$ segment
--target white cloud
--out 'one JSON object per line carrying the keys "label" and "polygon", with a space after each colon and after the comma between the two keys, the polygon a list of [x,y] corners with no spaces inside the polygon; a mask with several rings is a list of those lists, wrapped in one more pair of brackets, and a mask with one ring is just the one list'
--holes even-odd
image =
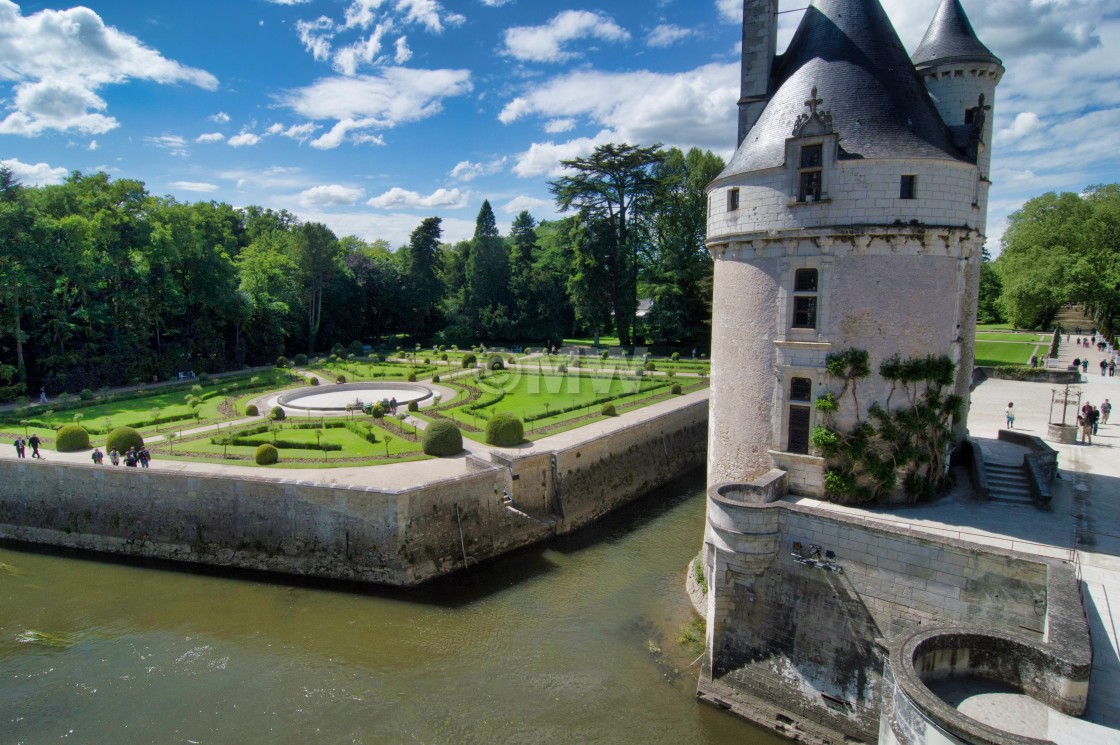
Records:
{"label": "white cloud", "polygon": [[407,43],[407,37],[403,36],[396,40],[395,45],[394,62],[398,65],[402,65],[411,59],[413,54]]}
{"label": "white cloud", "polygon": [[[306,222],[320,222],[328,226],[339,236],[354,235],[369,241],[383,239],[395,247],[407,244],[410,234],[417,226],[422,218],[411,212],[380,213],[367,210],[353,211],[323,211],[307,208],[296,209],[298,218]],[[471,238],[475,228],[475,220],[473,216],[468,219],[453,218],[445,216],[441,218],[442,242],[453,243]],[[287,203],[278,203],[272,206],[277,209],[292,207]]]}
{"label": "white cloud", "polygon": [[536,143],[518,156],[515,172],[523,178],[557,174],[559,158],[570,159],[588,154],[595,145],[610,141],[649,145],[657,142],[684,147],[698,146],[728,156],[734,144],[736,102],[738,98],[739,64],[708,64],[687,72],[664,74],[645,71],[620,73],[579,71],[547,80],[510,102],[499,114],[500,121],[508,123],[531,116],[540,116],[549,121],[578,117],[586,118],[603,129],[593,138],[582,138],[566,143]]}
{"label": "white cloud", "polygon": [[272,4],[280,5],[285,6],[293,6],[307,4],[313,0],[265,0]]}
{"label": "white cloud", "polygon": [[[472,90],[469,70],[427,70],[393,67],[384,69],[379,76],[335,77],[322,79],[308,87],[291,91],[282,97],[281,103],[302,116],[313,121],[334,120],[332,128],[310,144],[319,149],[333,149],[346,141],[350,133],[371,129],[387,129],[405,123],[426,119],[440,112],[444,98],[466,94]],[[374,135],[353,135],[351,141],[380,142]]]}
{"label": "white cloud", "polygon": [[719,15],[722,19],[729,23],[741,23],[743,19],[743,5],[742,0],[716,0],[715,4]]}
{"label": "white cloud", "polygon": [[514,0],[481,0],[483,5],[489,7],[500,7],[506,5]]}
{"label": "white cloud", "polygon": [[341,185],[333,184],[313,187],[299,194],[298,200],[301,206],[308,208],[319,208],[354,205],[365,194],[364,189],[346,187]]}
{"label": "white cloud", "polygon": [[181,181],[177,181],[169,184],[170,187],[178,191],[183,191],[203,193],[210,193],[215,192],[219,189],[218,185],[205,182]]}
{"label": "white cloud", "polygon": [[17,159],[5,159],[0,161],[0,165],[10,170],[16,179],[25,185],[32,186],[38,186],[63,183],[68,174],[67,168],[62,167],[52,167],[44,162],[32,164],[23,163]]}
{"label": "white cloud", "polygon": [[225,137],[222,133],[213,132],[215,133],[205,133],[200,135],[196,138],[195,142],[204,144],[224,141]]}
{"label": "white cloud", "polygon": [[298,21],[296,27],[300,40],[306,50],[310,52],[315,60],[324,61],[330,58],[331,42],[334,36],[335,24],[329,17],[323,16],[313,21]]}
{"label": "white cloud", "polygon": [[233,136],[228,139],[228,144],[232,147],[238,148],[245,146],[254,146],[260,142],[261,138],[259,135],[247,131],[243,131],[237,135]]}
{"label": "white cloud", "polygon": [[996,145],[1007,144],[1020,140],[1043,129],[1041,119],[1034,112],[1022,112],[1017,115],[1010,125],[996,133],[994,139]]}
{"label": "white cloud", "polygon": [[301,169],[294,167],[272,166],[261,170],[230,170],[217,173],[217,177],[223,180],[234,182],[238,189],[249,187],[272,190],[291,190],[305,186],[308,180],[302,173]]}
{"label": "white cloud", "polygon": [[230,120],[230,116],[226,113],[221,111],[214,114],[209,117],[210,120],[221,124],[228,123]]}
{"label": "white cloud", "polygon": [[413,191],[406,190],[399,187],[394,187],[382,195],[369,199],[366,204],[381,209],[421,209],[436,208],[459,209],[467,206],[467,196],[458,189],[438,189],[430,195],[425,196]]}
{"label": "white cloud", "polygon": [[146,137],[145,140],[151,145],[158,148],[166,150],[173,156],[181,157],[185,157],[190,153],[185,138],[177,135],[163,135],[156,137]]}
{"label": "white cloud", "polygon": [[505,214],[510,215],[516,215],[523,211],[530,211],[539,210],[554,207],[553,203],[549,201],[522,195],[515,198],[506,203],[501,207],[501,211]]}
{"label": "white cloud", "polygon": [[13,111],[0,123],[0,133],[35,136],[49,130],[101,134],[117,127],[117,120],[104,114],[108,104],[96,93],[103,86],[123,84],[133,79],[166,84],[185,82],[210,90],[217,89],[218,79],[204,70],[188,67],[164,57],[134,37],[105,24],[95,12],[85,7],[77,7],[67,10],[46,10],[24,17],[19,6],[9,0],[0,0],[0,80],[13,81],[15,94]]}
{"label": "white cloud", "polygon": [[655,27],[650,33],[647,38],[647,42],[648,46],[656,48],[662,48],[670,46],[678,41],[682,40],[695,34],[693,30],[669,24],[663,24]]}
{"label": "white cloud", "polygon": [[93,152],[97,151],[100,147],[96,139],[90,141],[87,147],[89,151]]}
{"label": "white cloud", "polygon": [[453,180],[461,182],[468,182],[481,176],[494,174],[500,172],[508,160],[505,158],[501,158],[485,163],[476,163],[469,161],[461,161],[452,169],[449,175]]}
{"label": "white cloud", "polygon": [[301,143],[305,142],[321,127],[309,122],[301,124],[287,127],[278,123],[271,125],[266,131],[266,135],[279,135],[296,140]]}
{"label": "white cloud", "polygon": [[605,14],[583,11],[567,10],[556,15],[545,26],[515,27],[506,30],[504,53],[522,61],[545,62],[560,62],[576,57],[576,53],[564,49],[564,44],[581,39],[595,39],[603,41],[619,42],[628,40],[631,35]]}
{"label": "white cloud", "polygon": [[551,134],[556,134],[565,132],[575,128],[576,124],[575,120],[571,118],[559,118],[547,121],[544,127],[545,132]]}

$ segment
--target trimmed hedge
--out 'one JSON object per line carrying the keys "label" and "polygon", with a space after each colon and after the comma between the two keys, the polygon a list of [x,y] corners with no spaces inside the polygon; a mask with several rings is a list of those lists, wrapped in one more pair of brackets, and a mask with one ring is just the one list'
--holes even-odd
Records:
{"label": "trimmed hedge", "polygon": [[462,362],[462,368],[469,368],[475,366],[477,362],[477,358],[475,354],[471,353],[464,356]]}
{"label": "trimmed hedge", "polygon": [[437,373],[435,376],[434,374],[431,380],[432,383],[439,383],[440,381],[440,377]]}
{"label": "trimmed hedge", "polygon": [[614,404],[609,402],[603,404],[601,408],[601,414],[604,416],[608,416],[612,417],[617,416],[617,410]]}
{"label": "trimmed hedge", "polygon": [[522,421],[511,412],[498,412],[488,420],[485,433],[485,441],[489,444],[501,447],[511,447],[520,444],[524,438],[524,427]]}
{"label": "trimmed hedge", "polygon": [[275,367],[280,368],[287,368],[289,365],[289,360],[284,356],[279,356],[276,361]]}
{"label": "trimmed hedge", "polygon": [[269,418],[275,421],[281,421],[286,418],[286,414],[283,408],[279,406],[273,406],[270,412]]}
{"label": "trimmed hedge", "polygon": [[429,424],[424,431],[422,439],[422,449],[425,454],[437,457],[446,457],[456,455],[463,450],[463,440],[461,432],[456,425],[446,419],[437,419]]}
{"label": "trimmed hedge", "polygon": [[143,447],[144,443],[143,438],[139,432],[131,427],[122,426],[114,429],[110,432],[106,440],[105,448],[106,452],[116,449],[120,453],[126,453],[131,446],[138,450]]}
{"label": "trimmed hedge", "polygon": [[294,363],[298,366],[306,366],[308,363],[308,359],[307,355],[303,353],[295,354]]}
{"label": "trimmed hedge", "polygon": [[55,447],[58,452],[77,452],[89,449],[90,444],[89,433],[77,423],[64,425],[58,429],[55,438]]}
{"label": "trimmed hedge", "polygon": [[245,411],[245,416],[259,416],[259,411],[258,407],[254,404],[251,403],[246,406]]}
{"label": "trimmed hedge", "polygon": [[343,384],[347,383],[347,379],[345,375],[343,374],[339,374],[336,378],[336,383],[339,384]]}
{"label": "trimmed hedge", "polygon": [[417,381],[417,377],[415,373],[416,372],[410,372],[407,377],[407,382],[415,382]]}
{"label": "trimmed hedge", "polygon": [[420,409],[417,401],[413,400],[408,402],[407,407],[408,412],[416,412]]}
{"label": "trimmed hedge", "polygon": [[270,444],[262,444],[257,447],[255,454],[255,462],[259,465],[271,465],[279,462],[279,453],[276,447]]}
{"label": "trimmed hedge", "polygon": [[670,392],[675,395],[680,395],[682,392],[682,386],[678,383],[674,383],[671,387]]}
{"label": "trimmed hedge", "polygon": [[487,369],[492,371],[497,370],[504,370],[506,363],[500,355],[495,354],[490,356],[487,361]]}

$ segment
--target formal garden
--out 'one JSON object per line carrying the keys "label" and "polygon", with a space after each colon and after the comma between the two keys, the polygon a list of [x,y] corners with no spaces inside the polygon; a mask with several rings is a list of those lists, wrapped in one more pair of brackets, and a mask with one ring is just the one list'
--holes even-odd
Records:
{"label": "formal garden", "polygon": [[[303,355],[279,358],[271,369],[139,386],[124,390],[62,394],[47,403],[24,402],[0,414],[0,438],[39,436],[44,450],[88,451],[143,443],[155,459],[296,468],[376,465],[461,453],[463,438],[492,445],[512,446],[615,417],[707,386],[708,360],[627,354],[618,348],[604,350],[567,347],[556,355],[543,347],[502,349],[441,347],[381,349],[336,346],[328,356],[310,359]],[[279,393],[311,386],[331,393],[337,384],[417,383],[433,391],[421,404],[403,402],[394,413],[379,401],[355,402],[334,413],[277,406]]]}
{"label": "formal garden", "polygon": [[1032,356],[1037,356],[1039,360],[1043,360],[1049,355],[1053,334],[1035,331],[1018,331],[1005,324],[989,324],[978,327],[976,338],[976,365],[991,367],[1028,367]]}

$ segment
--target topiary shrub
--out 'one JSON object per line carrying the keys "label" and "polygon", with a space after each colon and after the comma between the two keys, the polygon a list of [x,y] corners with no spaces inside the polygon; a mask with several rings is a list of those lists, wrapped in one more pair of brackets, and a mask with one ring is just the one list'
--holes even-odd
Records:
{"label": "topiary shrub", "polygon": [[337,342],[331,346],[331,352],[332,356],[340,356],[345,354],[345,347],[341,343]]}
{"label": "topiary shrub", "polygon": [[336,383],[339,384],[344,384],[348,381],[347,380],[346,376],[343,374],[339,374],[336,378]]}
{"label": "topiary shrub", "polygon": [[282,407],[277,405],[272,407],[269,414],[269,419],[276,421],[280,421],[286,419],[286,412]]}
{"label": "topiary shrub", "polygon": [[309,379],[309,384],[313,386],[317,386],[320,385],[320,380],[316,377],[314,377]]}
{"label": "topiary shrub", "polygon": [[197,379],[200,385],[205,385],[209,384],[210,380],[210,376],[207,372],[202,372],[197,375]]}
{"label": "topiary shrub", "polygon": [[259,416],[259,411],[258,407],[254,404],[248,404],[246,407],[244,412],[246,416]]}
{"label": "topiary shrub", "polygon": [[417,377],[415,373],[416,372],[410,372],[407,377],[407,382],[415,382],[417,381]]}
{"label": "topiary shrub", "polygon": [[416,412],[420,409],[417,401],[413,400],[408,402],[407,407],[408,412]]}
{"label": "topiary shrub", "polygon": [[680,383],[676,383],[671,386],[670,391],[672,394],[679,395],[682,393],[682,387]]}
{"label": "topiary shrub", "polygon": [[673,352],[671,356],[671,360],[675,362],[680,360],[680,353],[678,352]]}
{"label": "topiary shrub", "polygon": [[275,365],[278,368],[285,368],[289,366],[289,359],[282,355],[277,358]]}
{"label": "topiary shrub", "polygon": [[438,346],[438,351],[442,353],[446,351],[446,346],[442,344]]}
{"label": "topiary shrub", "polygon": [[300,354],[295,355],[294,360],[295,365],[300,366],[306,366],[308,363],[308,359],[307,355],[303,353],[298,353]]}
{"label": "topiary shrub", "polygon": [[276,464],[279,460],[279,453],[276,447],[271,444],[266,443],[258,446],[255,452],[255,462],[261,466]]}
{"label": "topiary shrub", "polygon": [[468,368],[472,367],[476,365],[477,361],[476,354],[471,353],[464,356],[462,363],[462,368]]}
{"label": "topiary shrub", "polygon": [[126,453],[131,446],[138,450],[143,447],[144,443],[143,438],[138,431],[130,427],[122,426],[114,429],[110,432],[106,440],[105,448],[106,452],[116,449],[120,453]]}
{"label": "topiary shrub", "polygon": [[424,431],[422,439],[422,449],[425,454],[437,457],[445,457],[457,455],[463,448],[463,441],[461,432],[456,425],[446,419],[439,419],[429,424]]}
{"label": "topiary shrub", "polygon": [[511,412],[498,412],[491,417],[486,425],[485,440],[489,444],[501,447],[511,447],[520,444],[524,438],[524,427],[522,421]]}
{"label": "topiary shrub", "polygon": [[608,416],[612,417],[617,416],[617,411],[615,405],[610,402],[602,404],[601,411],[602,416]]}
{"label": "topiary shrub", "polygon": [[386,412],[384,407],[380,403],[376,403],[371,407],[370,414],[374,419],[380,419],[384,417]]}
{"label": "topiary shrub", "polygon": [[350,344],[350,353],[356,356],[361,355],[363,351],[363,345],[360,341],[356,340]]}
{"label": "topiary shrub", "polygon": [[446,361],[448,360],[448,356],[445,352],[440,355],[440,361]]}
{"label": "topiary shrub", "polygon": [[656,369],[655,363],[652,361],[646,361],[644,365],[644,369],[648,371],[655,371]]}
{"label": "topiary shrub", "polygon": [[55,441],[55,447],[58,452],[76,452],[88,449],[90,444],[88,432],[82,427],[75,423],[64,425],[57,430]]}
{"label": "topiary shrub", "polygon": [[438,374],[434,374],[436,375],[433,375],[431,381],[434,383],[439,383],[440,381],[440,377]]}
{"label": "topiary shrub", "polygon": [[85,388],[80,392],[79,397],[82,401],[88,401],[94,399],[94,394],[91,389]]}

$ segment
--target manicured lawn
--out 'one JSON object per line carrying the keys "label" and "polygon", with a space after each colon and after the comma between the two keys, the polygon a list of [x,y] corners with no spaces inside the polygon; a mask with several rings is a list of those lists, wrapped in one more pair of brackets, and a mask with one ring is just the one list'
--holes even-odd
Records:
{"label": "manicured lawn", "polygon": [[1015,329],[1012,325],[1005,323],[998,323],[994,324],[977,324],[977,331],[1014,331]]}
{"label": "manicured lawn", "polygon": [[1027,343],[1032,342],[1049,343],[1051,340],[1051,335],[1034,332],[1010,333],[1000,333],[985,332],[981,333],[977,333],[976,338],[978,342],[989,341],[1017,342]]}
{"label": "manicured lawn", "polygon": [[[594,337],[586,337],[584,338],[566,338],[563,343],[566,346],[592,346],[595,342]],[[617,347],[621,345],[618,336],[610,336],[604,335],[599,337],[599,347]]]}
{"label": "manicured lawn", "polygon": [[987,342],[979,341],[976,345],[976,364],[980,366],[1028,365],[1032,354],[1046,355],[1048,348],[1045,344],[1016,344],[1001,342]]}
{"label": "manicured lawn", "polygon": [[439,369],[431,365],[426,366],[419,362],[415,365],[393,362],[378,363],[358,361],[328,362],[309,366],[310,370],[335,378],[340,374],[345,375],[348,382],[374,381],[382,380],[389,381],[405,381],[410,374],[415,374],[417,378],[428,377]]}

